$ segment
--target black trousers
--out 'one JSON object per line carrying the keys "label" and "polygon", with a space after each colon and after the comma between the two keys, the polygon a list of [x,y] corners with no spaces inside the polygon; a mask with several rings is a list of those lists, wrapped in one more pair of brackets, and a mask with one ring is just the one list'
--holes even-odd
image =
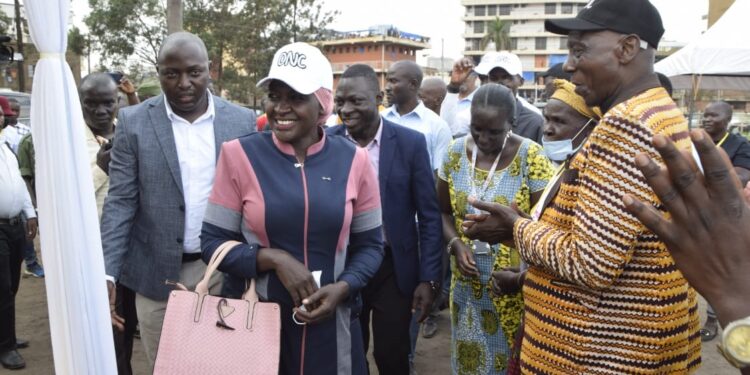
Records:
{"label": "black trousers", "polygon": [[125,320],[123,333],[119,331],[115,328],[113,328],[118,375],[133,375],[131,363],[134,336],[138,322],[135,301],[135,292],[118,282],[117,286],[115,308],[116,312]]}
{"label": "black trousers", "polygon": [[17,225],[0,224],[0,353],[16,349],[15,312],[15,297],[19,287],[21,271],[21,266],[23,259],[23,252],[26,242],[25,230],[23,224],[19,222]]}
{"label": "black trousers", "polygon": [[409,329],[412,316],[411,312],[412,296],[406,296],[399,290],[393,266],[393,260],[390,249],[386,247],[386,254],[380,268],[361,293],[363,302],[363,307],[360,319],[363,334],[365,354],[368,352],[370,337],[370,322],[372,322],[372,332],[374,348],[373,355],[380,375],[409,375],[410,334]]}

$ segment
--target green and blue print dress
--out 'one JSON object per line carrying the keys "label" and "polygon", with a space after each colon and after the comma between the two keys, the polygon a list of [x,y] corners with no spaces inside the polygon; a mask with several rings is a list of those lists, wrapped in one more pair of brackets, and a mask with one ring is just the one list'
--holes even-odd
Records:
{"label": "green and blue print dress", "polygon": [[[455,258],[451,256],[451,320],[452,324],[451,361],[453,374],[465,375],[490,374],[505,374],[513,340],[523,314],[523,301],[521,293],[500,297],[492,296],[490,281],[491,272],[506,267],[519,267],[521,257],[516,249],[502,245],[492,245],[490,254],[474,256],[480,278],[463,276],[456,266]],[[521,210],[528,213],[530,209],[530,194],[543,190],[554,171],[541,146],[525,138],[512,162],[504,169],[496,171],[490,184],[482,199],[506,205],[516,201]],[[464,236],[461,224],[469,209],[468,198],[471,193],[471,161],[467,154],[466,143],[468,135],[453,141],[438,172],[439,178],[448,183],[455,227],[463,242],[472,248],[472,241]],[[482,186],[489,171],[476,168],[475,186]]]}

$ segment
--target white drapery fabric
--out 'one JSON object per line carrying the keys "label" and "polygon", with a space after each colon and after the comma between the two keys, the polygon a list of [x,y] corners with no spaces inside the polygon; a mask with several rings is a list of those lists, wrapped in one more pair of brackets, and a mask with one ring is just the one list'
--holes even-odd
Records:
{"label": "white drapery fabric", "polygon": [[36,183],[42,253],[46,274],[45,278],[55,370],[56,374],[117,374],[105,279],[101,240],[91,171],[84,139],[84,123],[75,83],[70,68],[64,58],[67,44],[67,30],[70,0],[25,0],[25,6],[31,37],[41,57],[35,68],[32,92],[31,118],[36,164]]}

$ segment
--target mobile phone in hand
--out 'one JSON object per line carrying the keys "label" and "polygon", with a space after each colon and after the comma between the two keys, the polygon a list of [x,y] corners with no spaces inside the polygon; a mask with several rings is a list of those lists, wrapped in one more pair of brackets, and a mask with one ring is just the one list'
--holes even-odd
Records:
{"label": "mobile phone in hand", "polygon": [[123,73],[119,72],[109,72],[108,74],[115,82],[115,83],[119,85],[121,80],[123,77]]}

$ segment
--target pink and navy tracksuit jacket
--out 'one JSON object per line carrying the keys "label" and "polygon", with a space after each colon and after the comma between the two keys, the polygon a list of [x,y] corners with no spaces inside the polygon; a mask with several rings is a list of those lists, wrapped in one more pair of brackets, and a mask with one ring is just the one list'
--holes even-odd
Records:
{"label": "pink and navy tracksuit jacket", "polygon": [[[255,278],[260,299],[280,303],[282,320],[280,374],[367,374],[358,317],[358,294],[379,268],[383,255],[379,185],[366,152],[343,137],[323,134],[320,141],[310,147],[304,164],[298,164],[291,145],[280,142],[270,131],[249,135],[223,144],[217,165],[215,181],[205,214],[202,235],[203,260],[208,261],[217,247],[226,240],[238,240],[244,244],[227,255],[218,269],[228,274],[224,284],[244,283],[244,279]],[[316,325],[299,326],[292,321],[292,299],[274,272],[257,273],[256,259],[259,249],[267,247],[286,250],[311,271],[322,270],[321,286],[339,281],[348,282],[350,289],[350,298],[338,307],[334,317]]]}

